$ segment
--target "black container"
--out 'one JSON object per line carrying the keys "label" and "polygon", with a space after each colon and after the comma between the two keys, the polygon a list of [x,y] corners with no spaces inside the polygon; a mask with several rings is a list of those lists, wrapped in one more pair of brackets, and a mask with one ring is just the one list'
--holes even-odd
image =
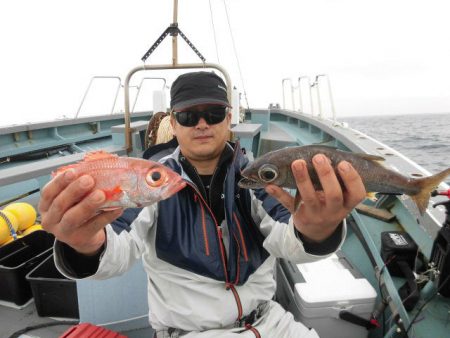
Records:
{"label": "black container", "polygon": [[37,311],[39,316],[73,318],[79,318],[79,313],[77,293],[76,282],[65,277],[58,271],[54,263],[54,257],[51,255],[29,273],[26,278],[30,283]]}
{"label": "black container", "polygon": [[414,271],[414,265],[418,250],[418,246],[417,245],[408,233],[401,231],[389,231],[381,233],[381,256],[392,276],[405,277],[403,272],[398,262],[405,262],[409,268],[409,269]]}
{"label": "black container", "polygon": [[54,240],[54,236],[44,231],[36,231],[0,248],[0,300],[14,303],[19,306],[25,304],[32,296],[30,285],[26,279],[26,275],[35,267],[51,254]]}

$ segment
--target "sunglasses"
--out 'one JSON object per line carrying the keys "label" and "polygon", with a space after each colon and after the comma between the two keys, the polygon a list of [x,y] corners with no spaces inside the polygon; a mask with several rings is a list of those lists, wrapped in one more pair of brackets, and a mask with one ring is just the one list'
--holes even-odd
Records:
{"label": "sunglasses", "polygon": [[196,126],[201,118],[205,120],[208,125],[212,125],[220,123],[225,119],[227,112],[227,107],[212,107],[203,111],[186,111],[174,112],[175,120],[181,125],[187,127],[191,127]]}

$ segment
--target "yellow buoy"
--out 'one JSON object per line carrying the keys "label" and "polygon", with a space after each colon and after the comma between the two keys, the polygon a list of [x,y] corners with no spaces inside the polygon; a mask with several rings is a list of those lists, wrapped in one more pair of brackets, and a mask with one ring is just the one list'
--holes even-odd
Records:
{"label": "yellow buoy", "polygon": [[4,211],[1,211],[2,215],[0,215],[0,245],[4,243],[10,239],[10,237],[12,237],[10,229],[7,222],[8,219],[9,223],[13,226],[14,231],[17,231],[19,226],[18,221],[16,217],[12,212],[3,210]]}
{"label": "yellow buoy", "polygon": [[4,211],[8,211],[14,214],[18,221],[19,231],[23,231],[34,224],[37,216],[36,211],[32,205],[28,203],[22,202],[14,203],[10,204],[3,209]]}
{"label": "yellow buoy", "polygon": [[35,231],[42,230],[43,230],[42,225],[38,224],[35,224],[31,226],[26,229],[25,231],[21,232],[22,233],[20,234],[24,236],[29,234]]}

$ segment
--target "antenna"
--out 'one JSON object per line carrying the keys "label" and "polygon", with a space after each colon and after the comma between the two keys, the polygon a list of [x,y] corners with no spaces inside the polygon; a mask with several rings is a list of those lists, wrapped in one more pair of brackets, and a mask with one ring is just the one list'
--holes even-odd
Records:
{"label": "antenna", "polygon": [[179,29],[177,20],[178,12],[178,0],[174,0],[173,18],[173,22],[161,35],[144,55],[141,59],[144,63],[147,59],[153,52],[169,34],[172,36],[172,63],[174,66],[178,64],[178,51],[177,40],[178,34],[185,40],[188,45],[204,63],[206,60],[203,56],[181,30]]}

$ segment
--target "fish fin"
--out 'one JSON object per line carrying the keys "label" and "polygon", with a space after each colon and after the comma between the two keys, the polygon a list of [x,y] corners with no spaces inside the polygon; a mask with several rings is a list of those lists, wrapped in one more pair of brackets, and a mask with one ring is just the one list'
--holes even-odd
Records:
{"label": "fish fin", "polygon": [[117,186],[110,190],[103,190],[103,191],[105,194],[105,199],[108,200],[118,200],[120,197],[123,191],[120,187],[121,186]]}
{"label": "fish fin", "polygon": [[449,168],[437,174],[427,177],[415,180],[417,185],[421,188],[419,192],[415,195],[411,195],[411,197],[417,206],[419,210],[421,215],[423,215],[427,208],[432,191],[436,189],[441,182],[444,181],[447,176],[450,176],[450,168]]}
{"label": "fish fin", "polygon": [[294,202],[294,214],[297,211],[300,206],[300,205],[302,201],[302,199],[299,191],[297,188],[295,197]]}
{"label": "fish fin", "polygon": [[363,158],[363,159],[377,162],[381,162],[385,161],[385,158],[381,157],[381,156],[369,154],[361,153],[351,153],[354,155]]}
{"label": "fish fin", "polygon": [[86,153],[85,154],[82,160],[77,163],[72,164],[65,166],[63,166],[57,169],[51,173],[51,176],[54,177],[70,169],[78,167],[80,162],[88,162],[97,160],[101,159],[116,158],[118,157],[118,155],[109,153],[105,151],[101,150],[97,151],[94,151]]}
{"label": "fish fin", "polygon": [[119,155],[109,153],[105,151],[101,150],[97,151],[95,151],[86,153],[84,156],[83,161],[86,162],[98,160],[103,159],[113,158],[117,158],[118,156]]}

